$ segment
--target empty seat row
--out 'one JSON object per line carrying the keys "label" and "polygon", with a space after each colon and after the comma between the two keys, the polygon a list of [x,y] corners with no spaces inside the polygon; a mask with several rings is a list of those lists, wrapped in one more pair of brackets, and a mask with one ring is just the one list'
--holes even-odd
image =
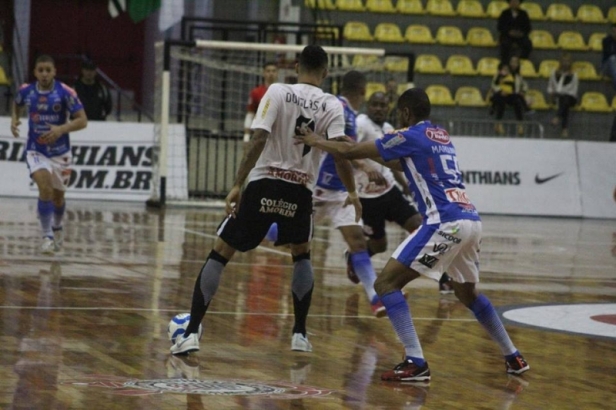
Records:
{"label": "empty seat row", "polygon": [[[500,62],[498,58],[490,57],[486,57],[479,59],[475,68],[471,59],[464,55],[451,55],[444,65],[441,61],[438,56],[431,54],[419,54],[415,60],[414,71],[418,73],[429,74],[475,75],[492,76],[496,74]],[[523,77],[530,78],[534,78],[541,77],[548,78],[551,74],[559,65],[559,61],[552,59],[543,60],[539,65],[538,71],[530,60],[522,59],[520,62],[520,73]],[[599,75],[594,65],[588,61],[575,61],[572,65],[573,70],[577,73],[580,80],[586,80],[597,81],[603,77]]]}
{"label": "empty seat row", "polygon": [[[433,105],[447,106],[478,107],[484,107],[490,104],[487,97],[483,97],[481,92],[477,87],[462,86],[457,89],[453,98],[448,86],[441,85],[429,85],[425,90]],[[605,95],[599,92],[585,92],[580,99],[580,105],[575,109],[579,111],[598,112],[611,112],[616,110],[616,97],[612,100],[612,105],[610,106]],[[531,108],[537,110],[546,110],[554,107],[547,103],[543,94],[540,90],[532,89],[527,91],[525,96],[529,103]]]}
{"label": "empty seat row", "polygon": [[[475,18],[482,18],[487,17],[498,18],[502,11],[509,7],[508,2],[503,0],[495,0],[490,2],[485,10],[480,0],[459,0],[455,8],[450,0],[427,0],[425,8],[421,0],[397,0],[394,7],[394,0],[304,0],[305,7],[314,8],[358,12],[418,14],[426,14],[438,16],[457,16]],[[530,19],[537,20],[546,20],[572,22],[577,21],[585,23],[604,23],[608,21],[616,22],[616,6],[611,7],[605,15],[599,6],[585,4],[581,5],[575,14],[570,6],[564,3],[553,3],[548,6],[545,13],[540,3],[534,2],[523,2],[520,7],[528,12]]]}
{"label": "empty seat row", "polygon": [[556,43],[551,33],[545,30],[532,30],[529,35],[535,49],[557,49],[583,51],[591,50],[596,51],[602,51],[602,41],[606,36],[606,32],[598,32],[591,34],[587,43],[584,39],[581,33],[574,31],[562,31]]}
{"label": "empty seat row", "polygon": [[404,36],[397,25],[392,23],[381,23],[376,26],[373,35],[366,23],[355,21],[350,21],[345,24],[344,29],[344,38],[349,41],[367,41],[392,42],[400,43],[407,42],[414,44],[433,44],[437,43],[445,45],[468,45],[480,47],[493,47],[497,44],[492,35],[489,29],[481,27],[474,27],[469,30],[465,38],[460,29],[454,26],[443,26],[437,29],[436,36],[433,36],[429,27],[424,25],[411,25],[407,27]]}

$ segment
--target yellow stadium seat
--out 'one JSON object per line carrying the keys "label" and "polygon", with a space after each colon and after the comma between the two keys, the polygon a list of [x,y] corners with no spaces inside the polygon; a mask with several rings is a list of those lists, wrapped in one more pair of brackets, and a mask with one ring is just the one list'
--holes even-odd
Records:
{"label": "yellow stadium seat", "polygon": [[344,39],[352,41],[373,41],[373,38],[368,27],[365,23],[361,22],[354,21],[350,21],[345,24],[344,29]]}
{"label": "yellow stadium seat", "polygon": [[502,12],[504,10],[510,7],[507,1],[501,0],[492,0],[488,5],[486,11],[486,13],[489,17],[494,18],[498,18]]}
{"label": "yellow stadium seat", "polygon": [[534,89],[530,89],[526,91],[525,95],[529,103],[531,109],[538,110],[546,110],[552,107],[547,103],[543,94],[540,90]]}
{"label": "yellow stadium seat", "polygon": [[608,11],[607,16],[608,21],[612,23],[616,23],[616,6],[612,6]]}
{"label": "yellow stadium seat", "polygon": [[428,26],[422,25],[411,25],[407,27],[405,34],[405,38],[408,42],[416,44],[433,44],[436,42]]}
{"label": "yellow stadium seat", "polygon": [[469,29],[467,33],[466,40],[469,45],[479,47],[493,47],[497,45],[497,43],[494,39],[489,29],[482,27],[474,27]]}
{"label": "yellow stadium seat", "polygon": [[456,91],[455,96],[455,101],[459,106],[470,107],[483,107],[487,106],[487,102],[483,97],[480,90],[476,87],[462,86]]}
{"label": "yellow stadium seat", "polygon": [[599,33],[594,33],[589,37],[588,44],[589,49],[593,51],[602,51],[602,41],[605,37],[607,33],[601,32],[597,32]]}
{"label": "yellow stadium seat", "polygon": [[552,35],[549,31],[543,30],[532,30],[529,35],[529,37],[532,43],[534,48],[539,49],[555,49],[559,47],[554,43],[554,39]]}
{"label": "yellow stadium seat", "polygon": [[612,101],[612,105],[611,106],[614,111],[616,111],[616,97],[615,95]]}
{"label": "yellow stadium seat", "polygon": [[385,92],[386,88],[384,84],[375,82],[368,82],[366,85],[366,92],[365,96],[369,98],[373,93],[378,92]]}
{"label": "yellow stadium seat", "polygon": [[559,35],[558,42],[558,46],[565,50],[574,50],[585,51],[589,49],[585,42],[583,37],[579,32],[571,31],[564,31]]}
{"label": "yellow stadium seat", "polygon": [[487,16],[481,3],[479,0],[460,0],[457,6],[456,10],[459,15],[463,17],[476,18],[483,18]]}
{"label": "yellow stadium seat", "polygon": [[546,16],[548,20],[569,22],[575,21],[575,18],[571,9],[567,4],[561,3],[553,3],[548,6],[548,8],[546,12]]}
{"label": "yellow stadium seat", "polygon": [[324,25],[325,26],[320,26],[316,28],[316,34],[315,32],[317,38],[325,39],[329,39],[333,38],[338,39],[339,31],[337,27],[331,25],[331,21],[327,20],[321,20],[317,19],[316,24]]}
{"label": "yellow stadium seat", "polygon": [[463,35],[461,31],[458,27],[452,26],[441,26],[437,31],[436,37],[436,41],[441,44],[446,45],[467,45]]}
{"label": "yellow stadium seat", "polygon": [[450,90],[446,86],[442,85],[431,85],[424,89],[429,98],[432,105],[437,105],[452,106],[456,104],[452,97]]}
{"label": "yellow stadium seat", "polygon": [[524,10],[528,13],[530,20],[547,20],[544,14],[540,4],[532,2],[523,2],[519,7]]}
{"label": "yellow stadium seat", "polygon": [[479,75],[486,76],[492,76],[496,75],[500,61],[498,58],[492,57],[482,57],[477,63],[477,71]]}
{"label": "yellow stadium seat", "polygon": [[534,78],[538,77],[538,75],[533,64],[531,60],[525,59],[521,59],[520,62],[520,73],[523,77],[530,78]]}
{"label": "yellow stadium seat", "polygon": [[576,61],[572,63],[572,69],[577,73],[580,80],[600,80],[601,78],[597,73],[595,66],[591,63],[587,61]]}
{"label": "yellow stadium seat", "polygon": [[335,4],[337,9],[343,11],[365,11],[365,8],[363,4],[362,0],[336,0],[336,4]]}
{"label": "yellow stadium seat", "polygon": [[361,68],[370,67],[374,70],[382,70],[382,65],[380,62],[379,57],[371,55],[362,55],[358,54],[353,56],[352,65],[354,67],[363,67]]}
{"label": "yellow stadium seat", "polygon": [[332,0],[305,0],[304,5],[309,8],[314,9],[334,10],[335,6],[332,2]]}
{"label": "yellow stadium seat", "polygon": [[0,67],[0,86],[9,86],[10,84],[10,80],[9,80],[3,67],[1,65]]}
{"label": "yellow stadium seat", "polygon": [[552,59],[548,59],[541,61],[538,71],[539,76],[546,78],[548,78],[552,75],[550,74],[559,67],[560,63],[558,60]]}
{"label": "yellow stadium seat", "polygon": [[387,56],[384,63],[385,67],[385,70],[393,72],[408,72],[409,66],[409,62],[408,58],[404,57],[394,56]]}
{"label": "yellow stadium seat", "polygon": [[385,13],[395,13],[395,9],[392,4],[391,0],[367,0],[366,4],[366,8],[368,12]]}
{"label": "yellow stadium seat", "polygon": [[432,74],[443,74],[447,71],[444,69],[440,60],[436,55],[420,54],[415,61],[414,71],[419,73]]}
{"label": "yellow stadium seat", "polygon": [[613,110],[609,105],[606,97],[603,93],[597,92],[585,92],[582,96],[580,105],[580,109],[585,111],[596,112],[610,112]]}
{"label": "yellow stadium seat", "polygon": [[404,42],[405,40],[401,33],[400,29],[396,24],[390,23],[380,23],[375,27],[374,37],[376,41],[385,42]]}
{"label": "yellow stadium seat", "polygon": [[451,55],[447,60],[445,68],[450,74],[455,75],[476,75],[477,73],[470,58],[464,55]]}
{"label": "yellow stadium seat", "polygon": [[580,6],[577,12],[576,18],[580,21],[586,23],[606,23],[607,19],[604,16],[602,10],[598,6],[594,5],[587,5],[585,4]]}
{"label": "yellow stadium seat", "polygon": [[456,14],[455,10],[454,10],[453,6],[449,0],[428,0],[426,6],[426,11],[428,14],[442,16],[455,16]]}
{"label": "yellow stadium seat", "polygon": [[403,14],[425,14],[425,10],[421,0],[398,0],[396,6],[397,11]]}

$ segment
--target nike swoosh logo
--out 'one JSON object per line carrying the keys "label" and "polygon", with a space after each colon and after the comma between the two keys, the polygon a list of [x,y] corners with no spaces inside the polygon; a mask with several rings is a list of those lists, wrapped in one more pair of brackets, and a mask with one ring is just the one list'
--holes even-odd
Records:
{"label": "nike swoosh logo", "polygon": [[539,174],[536,174],[535,180],[536,184],[542,184],[547,182],[558,177],[564,173],[565,172],[562,172],[545,178],[541,178],[540,179]]}

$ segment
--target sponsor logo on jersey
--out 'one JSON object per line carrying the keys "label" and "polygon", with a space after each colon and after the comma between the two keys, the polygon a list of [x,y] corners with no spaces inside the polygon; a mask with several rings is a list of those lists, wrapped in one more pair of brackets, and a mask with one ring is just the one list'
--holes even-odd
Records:
{"label": "sponsor logo on jersey", "polygon": [[397,132],[396,136],[390,139],[384,143],[382,144],[383,148],[388,149],[392,148],[405,142],[406,140],[402,134]]}
{"label": "sponsor logo on jersey", "polygon": [[437,243],[439,244],[434,244],[433,248],[433,252],[442,255],[447,251],[449,247],[447,244],[443,243]]}
{"label": "sponsor logo on jersey", "polygon": [[311,180],[310,176],[307,174],[299,171],[287,170],[275,167],[270,166],[267,170],[268,175],[272,176],[275,178],[281,179],[289,182],[303,185],[307,185]]}
{"label": "sponsor logo on jersey", "polygon": [[450,137],[446,130],[438,128],[427,128],[425,131],[425,135],[431,140],[438,143],[445,145],[449,144],[450,142]]}
{"label": "sponsor logo on jersey", "polygon": [[564,173],[565,172],[560,172],[560,173],[552,175],[547,177],[542,178],[538,175],[540,174],[536,174],[535,179],[535,183],[538,184],[542,184],[547,182],[558,177]]}
{"label": "sponsor logo on jersey", "polygon": [[61,104],[57,103],[52,106],[52,110],[55,112],[60,112],[61,110]]}

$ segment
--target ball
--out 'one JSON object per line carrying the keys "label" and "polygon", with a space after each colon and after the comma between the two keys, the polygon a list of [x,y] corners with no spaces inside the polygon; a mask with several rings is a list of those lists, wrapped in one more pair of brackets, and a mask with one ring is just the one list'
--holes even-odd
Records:
{"label": "ball", "polygon": [[[190,319],[190,313],[181,313],[172,318],[169,323],[167,328],[167,332],[170,342],[175,345],[176,338],[184,333],[189,323]],[[203,331],[202,325],[199,325],[198,336],[199,340],[201,338]]]}

